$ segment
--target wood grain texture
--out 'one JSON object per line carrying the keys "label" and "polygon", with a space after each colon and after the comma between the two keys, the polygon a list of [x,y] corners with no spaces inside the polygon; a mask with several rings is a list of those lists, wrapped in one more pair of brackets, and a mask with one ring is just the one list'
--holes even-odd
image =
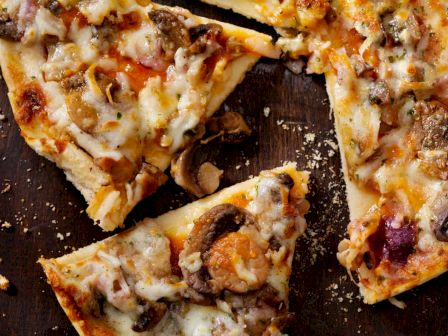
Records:
{"label": "wood grain texture", "polygon": [[[307,217],[309,227],[306,236],[299,239],[291,284],[290,306],[297,318],[290,335],[447,335],[448,275],[443,276],[399,297],[409,306],[403,311],[386,302],[368,307],[359,300],[357,287],[349,281],[345,271],[337,262],[335,254],[339,240],[344,236],[348,216],[345,201],[338,154],[328,157],[331,148],[323,140],[335,140],[332,133],[333,128],[323,78],[318,76],[293,75],[277,61],[261,60],[223,105],[221,111],[228,109],[242,112],[254,130],[254,136],[243,145],[224,147],[217,158],[217,165],[226,171],[221,187],[228,186],[288,160],[298,161],[300,168],[309,169],[309,160],[313,155],[319,166],[312,170],[311,196],[312,209]],[[0,272],[11,280],[13,287],[6,293],[0,293],[0,336],[57,335],[76,335],[45,280],[43,273],[36,261],[39,256],[54,257],[108,236],[95,227],[82,210],[87,206],[79,193],[53,164],[40,157],[24,144],[13,118],[6,95],[6,88],[3,81],[0,85],[0,107],[8,119],[0,122],[0,189],[11,183],[11,190],[0,195],[0,221],[8,221],[14,227],[0,230]],[[153,195],[137,206],[127,219],[127,227],[147,216],[155,216],[195,199],[170,182]],[[271,29],[232,13],[207,6],[195,1],[160,1],[165,4],[183,6],[198,14],[237,24],[273,34]],[[305,144],[305,133],[316,133],[316,141]],[[272,110],[268,118],[263,115],[263,109],[266,105]],[[63,242],[57,238],[57,233],[65,234]],[[339,198],[342,204],[332,203]]]}

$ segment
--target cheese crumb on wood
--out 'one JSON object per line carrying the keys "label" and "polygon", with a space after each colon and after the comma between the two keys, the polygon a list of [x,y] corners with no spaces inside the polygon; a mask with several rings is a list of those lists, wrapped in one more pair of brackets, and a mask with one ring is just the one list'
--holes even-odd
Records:
{"label": "cheese crumb on wood", "polygon": [[270,107],[264,107],[263,111],[264,115],[266,118],[269,117],[271,111]]}
{"label": "cheese crumb on wood", "polygon": [[0,290],[6,291],[9,287],[10,283],[8,279],[4,276],[0,274]]}
{"label": "cheese crumb on wood", "polygon": [[11,223],[10,223],[6,221],[1,225],[2,228],[6,228],[7,229],[12,227]]}

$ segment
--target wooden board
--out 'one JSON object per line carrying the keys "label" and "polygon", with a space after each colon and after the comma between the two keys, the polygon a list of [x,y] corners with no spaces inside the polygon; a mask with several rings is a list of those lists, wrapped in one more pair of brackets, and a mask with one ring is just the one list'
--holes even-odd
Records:
{"label": "wooden board", "polygon": [[[299,239],[292,278],[291,307],[297,318],[292,334],[301,335],[447,335],[448,274],[398,297],[408,305],[404,312],[386,302],[372,306],[366,306],[359,300],[357,287],[349,281],[345,271],[338,263],[335,256],[338,242],[344,235],[348,217],[338,153],[333,156],[328,141],[335,141],[323,76],[292,75],[280,62],[261,60],[221,108],[242,112],[254,130],[254,136],[244,145],[224,147],[217,160],[218,166],[225,169],[224,187],[246,179],[262,170],[277,166],[286,160],[298,161],[299,167],[312,171],[310,200],[313,206],[307,218],[309,226],[306,236]],[[13,287],[8,293],[0,293],[0,336],[57,335],[76,335],[58,304],[36,260],[40,256],[55,257],[108,236],[95,227],[84,213],[85,203],[82,197],[53,164],[40,157],[25,145],[14,122],[6,95],[6,86],[0,82],[0,106],[7,119],[0,122],[0,190],[10,184],[11,190],[0,195],[0,221],[9,221],[13,228],[0,230],[0,272],[11,280]],[[127,227],[147,216],[155,216],[194,199],[170,182],[154,195],[140,204],[127,219]],[[198,14],[230,22],[272,34],[273,30],[237,15],[192,1],[160,1],[165,4],[183,6]],[[263,111],[266,106],[270,108],[270,115],[265,118]],[[57,238],[58,232],[64,236],[64,241]]]}

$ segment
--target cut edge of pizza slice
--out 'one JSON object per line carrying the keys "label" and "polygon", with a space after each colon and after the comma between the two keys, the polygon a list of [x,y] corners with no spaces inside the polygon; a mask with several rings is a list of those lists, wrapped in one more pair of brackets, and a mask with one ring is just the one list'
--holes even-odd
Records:
{"label": "cut edge of pizza slice", "polygon": [[328,0],[309,1],[305,0],[294,1],[268,0],[263,1],[251,0],[225,1],[227,0],[200,0],[203,2],[226,9],[230,9],[237,13],[274,27],[280,34],[285,36],[298,33],[298,30],[303,31],[318,29],[320,24],[324,23],[324,19],[330,7]]}
{"label": "cut edge of pizza slice", "polygon": [[153,219],[145,219],[131,229],[56,259],[39,259],[61,306],[80,335],[104,334],[113,335],[194,335],[201,330],[207,336],[217,332],[233,331],[242,334],[249,329],[253,335],[276,334],[292,316],[288,312],[289,281],[296,240],[304,231],[307,225],[303,216],[310,206],[305,199],[309,173],[297,171],[294,163],[262,172],[259,176],[224,189],[219,192]]}
{"label": "cut edge of pizza slice", "polygon": [[78,1],[50,1],[45,7],[3,0],[0,21],[3,28],[0,43],[0,65],[9,90],[8,94],[14,115],[25,141],[39,154],[56,163],[85,198],[88,204],[87,213],[104,230],[109,231],[121,226],[130,210],[141,200],[156,190],[168,178],[163,174],[176,151],[180,150],[201,133],[200,127],[219,107],[224,100],[243,79],[246,72],[263,56],[278,58],[279,53],[271,42],[271,37],[251,30],[197,16],[179,7],[169,7],[153,4],[143,7],[131,1],[120,3],[106,2],[100,6]]}

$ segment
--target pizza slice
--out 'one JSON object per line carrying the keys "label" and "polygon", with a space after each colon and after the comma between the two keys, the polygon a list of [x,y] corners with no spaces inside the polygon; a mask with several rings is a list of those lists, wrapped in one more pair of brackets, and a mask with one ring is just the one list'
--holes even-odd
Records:
{"label": "pizza slice", "polygon": [[351,221],[348,227],[349,238],[340,243],[338,257],[340,261],[350,272],[354,272],[365,302],[371,304],[394,296],[434,278],[447,270],[448,260],[447,210],[448,146],[446,131],[448,125],[447,76],[447,29],[446,9],[442,1],[422,1],[382,4],[372,1],[357,1],[353,2],[339,1],[335,9],[340,15],[338,27],[346,27],[333,35],[333,46],[328,53],[329,69],[326,73],[327,87],[334,113],[346,184]]}
{"label": "pizza slice", "polygon": [[296,239],[304,232],[306,225],[304,215],[310,206],[306,200],[308,173],[297,171],[293,163],[283,167],[263,172],[259,176],[226,189],[154,219],[145,219],[129,230],[59,258],[39,260],[62,307],[80,335],[278,335],[291,316],[288,312],[288,285]]}
{"label": "pizza slice", "polygon": [[22,1],[0,0],[0,65],[9,89],[9,96],[15,118],[27,143],[38,153],[55,162],[82,194],[88,203],[87,214],[105,230],[112,230],[122,225],[126,216],[139,201],[153,192],[166,180],[164,172],[175,154],[203,135],[204,124],[261,56],[278,57],[279,53],[273,46],[269,36],[250,30],[196,16],[179,7],[167,7],[150,3],[144,7],[132,1],[104,1],[70,0]]}

